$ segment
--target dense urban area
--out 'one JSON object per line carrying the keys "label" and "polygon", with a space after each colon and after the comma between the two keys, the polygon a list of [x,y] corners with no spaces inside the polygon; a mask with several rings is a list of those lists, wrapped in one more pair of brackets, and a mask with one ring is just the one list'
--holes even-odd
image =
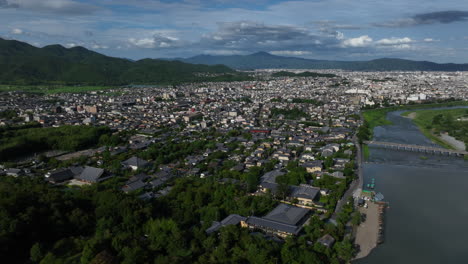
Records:
{"label": "dense urban area", "polygon": [[[379,220],[362,208],[368,206],[370,191],[364,192],[360,164],[369,149],[360,145],[371,138],[372,128],[386,123],[385,113],[402,105],[418,107],[430,103],[449,103],[468,99],[468,72],[356,72],[333,70],[310,72],[277,69],[244,72],[252,80],[240,82],[187,83],[174,85],[109,87],[79,93],[48,90],[26,91],[6,86],[0,87],[0,224],[0,255],[9,257],[6,263],[180,263],[347,263],[370,249],[368,243],[376,243],[377,239],[361,238],[362,222]],[[468,113],[463,109],[446,115],[434,113],[420,122],[421,127],[443,132],[466,144]]]}

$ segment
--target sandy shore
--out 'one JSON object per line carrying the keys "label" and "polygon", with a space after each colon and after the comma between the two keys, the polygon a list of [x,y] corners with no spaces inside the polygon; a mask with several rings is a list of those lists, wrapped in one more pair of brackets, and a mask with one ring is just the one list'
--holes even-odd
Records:
{"label": "sandy shore", "polygon": [[410,119],[414,119],[416,117],[417,113],[415,112],[411,112],[411,113],[406,116],[406,117]]}
{"label": "sandy shore", "polygon": [[368,255],[371,251],[371,250],[377,246],[379,226],[379,206],[372,202],[368,202],[368,207],[367,209],[363,207],[359,208],[359,212],[366,214],[366,221],[360,224],[357,229],[356,235],[355,242],[359,247],[360,250],[355,258],[356,259],[362,258]]}
{"label": "sandy shore", "polygon": [[464,142],[461,141],[456,139],[453,137],[445,133],[441,133],[440,136],[441,139],[452,146],[457,150],[462,150],[462,151],[466,149],[465,146]]}

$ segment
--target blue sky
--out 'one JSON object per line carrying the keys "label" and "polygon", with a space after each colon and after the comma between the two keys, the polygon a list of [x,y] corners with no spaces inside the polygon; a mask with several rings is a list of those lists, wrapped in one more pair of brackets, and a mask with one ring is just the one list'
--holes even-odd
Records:
{"label": "blue sky", "polygon": [[366,60],[384,57],[393,57],[440,62],[468,63],[468,5],[466,0],[354,0],[275,1],[258,0],[85,0],[0,0],[0,38],[23,40],[38,47],[58,43],[70,48],[79,45],[112,56],[134,58],[188,57],[200,54],[224,55],[247,54],[259,51],[266,51],[273,54],[318,59],[345,60]]}

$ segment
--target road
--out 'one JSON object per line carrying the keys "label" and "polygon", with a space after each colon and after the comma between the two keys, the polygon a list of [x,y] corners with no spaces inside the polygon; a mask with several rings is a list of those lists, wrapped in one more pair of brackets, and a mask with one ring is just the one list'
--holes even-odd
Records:
{"label": "road", "polygon": [[343,196],[337,203],[335,210],[331,218],[332,220],[336,220],[343,207],[348,201],[349,197],[353,196],[354,193],[359,192],[359,194],[361,189],[362,191],[363,182],[362,161],[363,161],[362,157],[362,153],[361,146],[358,141],[356,135],[353,136],[353,141],[355,145],[357,150],[356,156],[356,166],[357,164],[356,173],[358,177],[358,178],[352,181],[348,189]]}

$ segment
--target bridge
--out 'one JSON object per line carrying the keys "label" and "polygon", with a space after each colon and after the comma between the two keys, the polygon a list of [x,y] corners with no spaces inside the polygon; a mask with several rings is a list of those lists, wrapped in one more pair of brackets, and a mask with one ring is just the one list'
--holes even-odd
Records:
{"label": "bridge", "polygon": [[432,147],[417,145],[404,144],[388,142],[376,141],[365,141],[362,143],[372,146],[390,149],[408,151],[426,153],[431,154],[435,154],[451,156],[461,156],[468,155],[468,151],[454,150],[436,147]]}

